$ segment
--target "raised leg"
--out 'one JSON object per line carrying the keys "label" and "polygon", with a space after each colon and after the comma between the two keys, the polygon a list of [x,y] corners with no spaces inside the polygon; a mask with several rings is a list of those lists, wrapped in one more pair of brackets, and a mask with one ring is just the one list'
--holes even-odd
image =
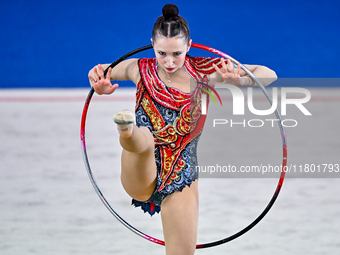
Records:
{"label": "raised leg", "polygon": [[[150,198],[155,188],[156,184],[157,171],[155,162],[154,147],[154,139],[148,128],[144,127],[139,128],[134,124],[124,124],[118,124],[118,130],[120,134],[120,142],[123,148],[122,157],[122,167],[121,178],[123,186],[127,193],[133,198],[139,201],[144,201]],[[190,187],[186,187],[180,192],[175,192],[164,199],[161,205],[161,214],[166,252],[167,255],[193,255],[195,251],[197,239],[198,211],[198,205],[199,201],[198,194],[198,181],[194,181]]]}
{"label": "raised leg", "polygon": [[[120,134],[120,143],[123,149],[122,153],[121,168],[121,178],[122,184],[126,192],[133,198],[139,201],[144,201],[150,198],[155,188],[156,184],[157,171],[156,167],[154,151],[154,139],[148,128],[144,127],[137,127],[134,123],[126,124],[122,122],[118,126],[118,130]],[[124,119],[122,116],[132,114],[124,110],[123,112],[118,114],[118,118]],[[118,123],[117,119],[117,113],[115,117],[115,122]],[[129,119],[129,116],[125,116],[125,119]]]}

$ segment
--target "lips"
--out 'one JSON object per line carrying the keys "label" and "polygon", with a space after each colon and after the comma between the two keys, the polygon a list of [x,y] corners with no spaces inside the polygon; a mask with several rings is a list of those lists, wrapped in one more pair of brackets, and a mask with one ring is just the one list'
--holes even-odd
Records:
{"label": "lips", "polygon": [[167,71],[170,72],[174,70],[176,68],[166,68]]}

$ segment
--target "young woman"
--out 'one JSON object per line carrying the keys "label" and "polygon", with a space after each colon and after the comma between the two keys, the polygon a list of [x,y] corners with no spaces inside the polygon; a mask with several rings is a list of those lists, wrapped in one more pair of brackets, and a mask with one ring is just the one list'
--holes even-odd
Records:
{"label": "young woman", "polygon": [[[104,70],[109,65],[98,65],[89,72],[90,83],[98,94],[111,94],[117,89],[118,84],[111,85],[111,80],[131,80],[137,85],[135,115],[126,110],[116,114],[114,118],[120,135],[120,143],[123,149],[122,153],[121,180],[123,186],[126,191],[133,199],[133,204],[152,215],[156,212],[161,212],[164,237],[166,245],[166,255],[185,255],[194,254],[197,236],[198,212],[198,196],[197,175],[195,171],[197,143],[204,124],[204,118],[201,117],[200,100],[203,91],[204,84],[214,79],[214,81],[232,83],[236,86],[250,86],[255,85],[252,80],[238,65],[236,69],[231,62],[218,58],[195,58],[187,55],[191,45],[189,30],[187,22],[179,14],[178,8],[174,5],[168,4],[163,7],[163,16],[159,17],[153,26],[152,43],[156,58],[148,59],[130,59],[122,62],[113,69],[109,69],[105,78],[103,74]],[[263,66],[250,65],[245,65],[266,85],[277,79],[275,72]],[[197,87],[191,89],[190,80],[194,80]]]}

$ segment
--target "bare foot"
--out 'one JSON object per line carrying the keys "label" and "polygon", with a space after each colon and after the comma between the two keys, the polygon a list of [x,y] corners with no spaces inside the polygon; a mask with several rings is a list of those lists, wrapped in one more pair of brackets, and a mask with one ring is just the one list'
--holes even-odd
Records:
{"label": "bare foot", "polygon": [[128,110],[124,110],[114,115],[114,121],[117,125],[118,132],[120,133],[121,137],[125,138],[129,138],[132,134],[135,118],[134,114]]}

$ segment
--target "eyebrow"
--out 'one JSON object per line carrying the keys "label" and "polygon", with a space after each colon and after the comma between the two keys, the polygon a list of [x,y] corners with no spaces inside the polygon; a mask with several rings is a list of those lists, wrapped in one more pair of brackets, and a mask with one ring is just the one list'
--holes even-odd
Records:
{"label": "eyebrow", "polygon": [[[184,51],[179,50],[177,51],[171,52],[174,53],[181,53]],[[162,50],[158,50],[158,52],[167,53],[167,52]]]}

